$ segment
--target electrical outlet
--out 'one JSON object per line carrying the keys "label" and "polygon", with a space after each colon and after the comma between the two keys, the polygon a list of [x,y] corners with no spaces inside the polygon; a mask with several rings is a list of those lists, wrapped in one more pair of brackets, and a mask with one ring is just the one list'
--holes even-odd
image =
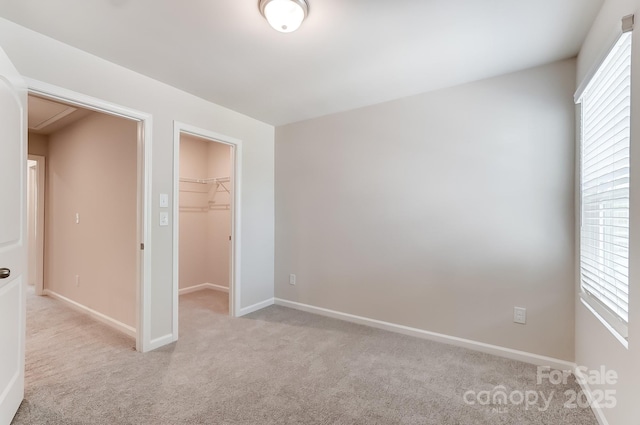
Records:
{"label": "electrical outlet", "polygon": [[526,308],[518,307],[514,307],[514,317],[513,321],[516,323],[522,324],[526,324]]}
{"label": "electrical outlet", "polygon": [[79,275],[76,275],[75,278],[76,287],[79,287]]}
{"label": "electrical outlet", "polygon": [[292,285],[296,285],[296,275],[294,274],[290,274],[289,280],[289,284]]}

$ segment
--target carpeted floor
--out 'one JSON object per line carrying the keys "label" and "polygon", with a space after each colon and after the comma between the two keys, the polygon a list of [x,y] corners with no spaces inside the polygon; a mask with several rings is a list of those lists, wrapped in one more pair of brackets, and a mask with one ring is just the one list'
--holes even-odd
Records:
{"label": "carpeted floor", "polygon": [[[563,407],[566,390],[580,390],[572,379],[565,385],[537,384],[535,366],[284,308],[273,306],[237,320],[226,316],[227,294],[207,290],[180,296],[180,341],[145,355],[133,350],[134,341],[46,297],[28,296],[26,398],[12,423],[17,424],[261,424],[426,424],[443,425],[466,424],[552,424],[593,425],[597,423],[589,409]],[[484,404],[500,391],[507,393],[507,404]],[[541,397],[533,404],[533,391],[551,400],[547,410]],[[520,403],[521,396],[529,399],[531,403]]]}

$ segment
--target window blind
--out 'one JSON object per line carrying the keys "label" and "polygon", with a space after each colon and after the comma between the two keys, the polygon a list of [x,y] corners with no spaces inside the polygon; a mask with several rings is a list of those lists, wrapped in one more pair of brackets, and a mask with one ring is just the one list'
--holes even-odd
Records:
{"label": "window blind", "polygon": [[579,100],[581,104],[581,223],[580,256],[581,286],[591,305],[604,314],[610,325],[625,337],[628,320],[629,218],[629,201],[630,93],[631,61],[631,32],[625,32],[619,39],[584,90]]}

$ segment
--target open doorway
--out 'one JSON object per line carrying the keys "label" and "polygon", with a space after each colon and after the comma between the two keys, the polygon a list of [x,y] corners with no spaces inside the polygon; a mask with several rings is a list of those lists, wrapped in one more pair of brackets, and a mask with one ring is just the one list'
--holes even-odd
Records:
{"label": "open doorway", "polygon": [[44,195],[46,168],[44,155],[35,155],[29,154],[27,164],[27,201],[28,243],[28,284],[33,287],[36,295],[44,295],[44,221],[45,217],[44,210]]}
{"label": "open doorway", "polygon": [[237,254],[238,247],[236,240],[238,233],[238,203],[239,183],[236,179],[240,146],[238,141],[175,122],[174,138],[174,335],[178,334],[178,305],[184,304],[185,308],[201,308],[216,314],[235,315],[237,296],[239,289]]}
{"label": "open doorway", "polygon": [[180,134],[180,159],[179,198],[179,295],[188,298],[194,302],[184,305],[199,306],[220,314],[229,315],[229,293],[231,269],[231,197],[233,189],[232,174],[232,149],[230,145],[187,134]]}
{"label": "open doorway", "polygon": [[139,252],[140,228],[139,208],[141,200],[140,174],[139,121],[109,114],[56,100],[30,94],[28,101],[28,152],[33,161],[29,163],[28,186],[28,236],[29,279],[35,294],[48,296],[74,309],[82,312],[132,337],[137,338],[138,306],[137,295],[141,277]]}

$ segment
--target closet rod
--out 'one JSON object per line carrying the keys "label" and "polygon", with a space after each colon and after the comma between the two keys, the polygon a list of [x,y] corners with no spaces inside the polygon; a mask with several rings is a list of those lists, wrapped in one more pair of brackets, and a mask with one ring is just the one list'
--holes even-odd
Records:
{"label": "closet rod", "polygon": [[230,177],[220,177],[212,178],[200,179],[192,178],[180,177],[180,182],[195,183],[203,184],[216,183],[221,183],[228,182],[230,181]]}
{"label": "closet rod", "polygon": [[181,206],[179,207],[180,211],[191,212],[204,212],[214,210],[226,210],[230,209],[230,204],[214,204],[212,205],[207,206],[209,207],[189,206]]}

